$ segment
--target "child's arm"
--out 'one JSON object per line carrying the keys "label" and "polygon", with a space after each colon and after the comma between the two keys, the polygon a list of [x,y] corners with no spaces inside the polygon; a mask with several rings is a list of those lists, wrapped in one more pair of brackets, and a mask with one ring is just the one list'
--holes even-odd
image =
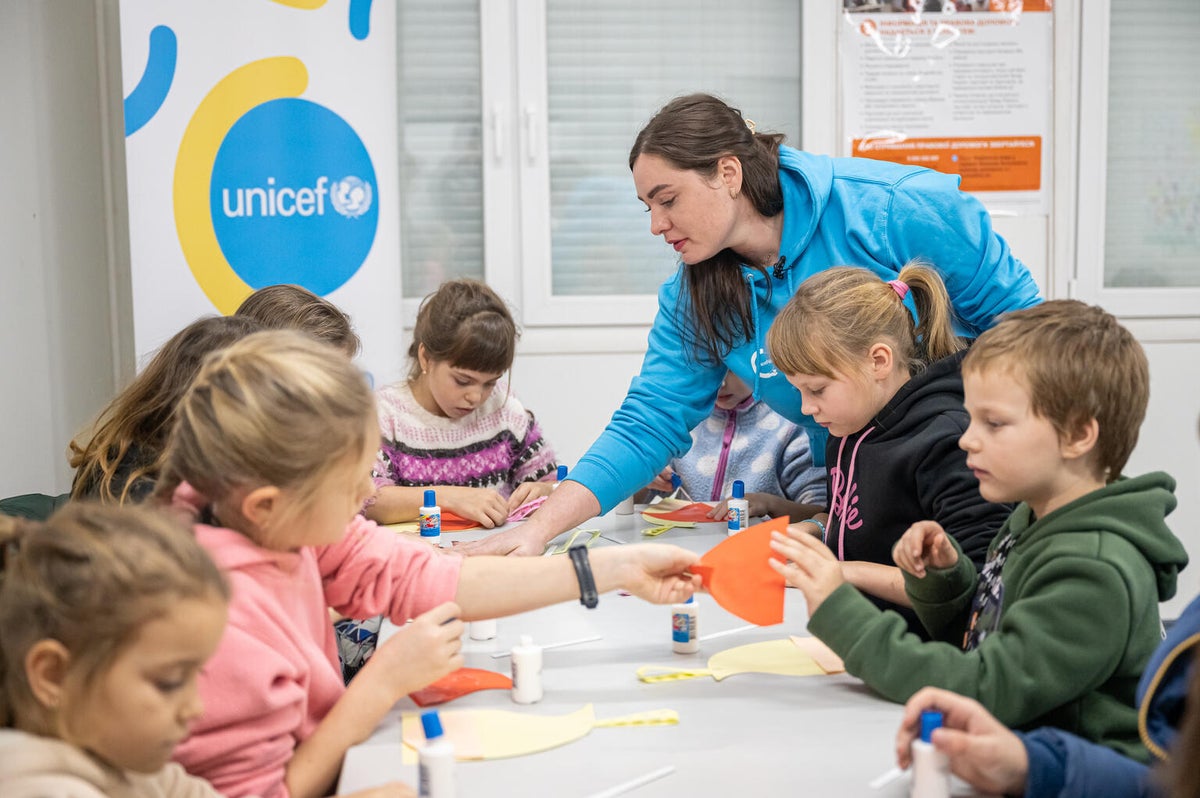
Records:
{"label": "child's arm", "polygon": [[842,563],[842,570],[845,580],[864,592],[903,607],[912,607],[911,601],[906,592],[904,576],[900,568],[867,561],[847,561]]}
{"label": "child's arm", "polygon": [[489,489],[454,486],[434,486],[420,487],[385,485],[377,489],[374,503],[365,508],[364,514],[370,519],[383,524],[415,520],[423,503],[424,490],[434,489],[440,507],[453,512],[461,517],[472,520],[489,529],[504,524],[508,516],[508,503],[497,491]]}
{"label": "child's arm", "polygon": [[[569,557],[533,558],[494,557],[481,556],[468,558],[462,564],[455,600],[462,608],[462,617],[467,620],[501,617],[580,597],[580,585]],[[699,577],[692,575],[685,570],[700,559],[696,554],[675,546],[659,544],[637,544],[590,549],[589,559],[597,591],[603,593],[621,587],[652,603],[674,603],[686,600],[700,585]]]}
{"label": "child's arm", "polygon": [[893,548],[893,558],[899,568],[917,578],[924,578],[927,567],[945,569],[953,567],[958,561],[958,551],[949,540],[946,533],[939,524],[933,521],[919,521],[908,528]]}
{"label": "child's arm", "polygon": [[315,798],[330,794],[347,749],[367,738],[395,703],[409,693],[426,685],[462,666],[461,638],[466,626],[457,617],[462,613],[456,604],[449,601],[418,617],[377,649],[310,736],[297,747],[286,769],[285,782],[292,798]]}

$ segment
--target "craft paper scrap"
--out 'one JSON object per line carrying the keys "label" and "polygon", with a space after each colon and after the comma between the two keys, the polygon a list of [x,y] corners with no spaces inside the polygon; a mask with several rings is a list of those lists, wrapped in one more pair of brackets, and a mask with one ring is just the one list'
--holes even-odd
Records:
{"label": "craft paper scrap", "polygon": [[[467,531],[482,528],[478,522],[473,520],[464,518],[450,511],[443,509],[441,519],[441,532],[452,532]],[[524,520],[543,504],[547,497],[538,497],[527,502],[512,511],[507,518],[507,522],[515,522]],[[419,524],[416,520],[383,525],[394,531],[414,534],[419,532]]]}
{"label": "craft paper scrap", "polygon": [[826,674],[845,673],[844,661],[825,644],[817,638],[809,636],[805,637],[792,636],[791,640],[811,657],[822,669]]}
{"label": "craft paper scrap", "polygon": [[651,523],[658,524],[667,521],[683,524],[708,523],[724,523],[724,519],[715,519],[708,516],[714,507],[712,503],[697,502],[689,502],[678,500],[664,500],[646,508],[642,514],[644,519]]}
{"label": "craft paper scrap", "polygon": [[[674,725],[678,723],[678,714],[671,710],[657,710],[614,718],[596,720],[592,704],[587,704],[577,711],[564,715],[537,715],[505,710],[474,709],[450,710],[440,713],[444,733],[454,745],[455,757],[459,760],[480,760],[513,757],[545,751],[585,737],[593,728],[656,725]],[[418,713],[403,713],[402,721],[403,763],[416,764],[417,750],[426,742]]]}
{"label": "craft paper scrap", "polygon": [[725,650],[713,655],[708,661],[706,669],[678,669],[661,666],[644,666],[637,671],[639,680],[649,683],[680,680],[711,676],[717,681],[742,673],[760,673],[797,676],[822,675],[827,673],[809,653],[801,648],[790,638],[748,644]]}
{"label": "craft paper scrap", "polygon": [[483,669],[464,667],[449,674],[421,689],[409,694],[410,698],[420,707],[442,704],[472,692],[488,689],[512,689],[512,679],[507,675]]}
{"label": "craft paper scrap", "polygon": [[785,533],[788,522],[786,516],[752,526],[727,538],[704,554],[699,564],[691,566],[690,571],[701,576],[704,586],[722,608],[751,623],[761,626],[769,626],[782,623],[784,619],[784,601],[785,579],[767,564],[773,554],[770,545],[772,532]]}

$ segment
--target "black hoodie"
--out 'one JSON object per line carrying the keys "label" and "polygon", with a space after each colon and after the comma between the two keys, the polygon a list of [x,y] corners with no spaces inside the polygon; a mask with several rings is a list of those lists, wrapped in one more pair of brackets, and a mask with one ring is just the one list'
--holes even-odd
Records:
{"label": "black hoodie", "polygon": [[[907,382],[865,428],[844,438],[828,438],[826,456],[829,473],[830,512],[825,540],[842,561],[865,561],[893,566],[892,547],[912,523],[933,519],[958,541],[964,553],[981,569],[990,543],[1012,510],[1012,505],[989,503],[980,496],[978,481],[966,466],[966,453],[957,445],[970,420],[964,408],[961,364],[966,350],[935,362]],[[913,630],[927,637],[912,611],[903,611]],[[901,609],[895,605],[869,596],[881,608]]]}

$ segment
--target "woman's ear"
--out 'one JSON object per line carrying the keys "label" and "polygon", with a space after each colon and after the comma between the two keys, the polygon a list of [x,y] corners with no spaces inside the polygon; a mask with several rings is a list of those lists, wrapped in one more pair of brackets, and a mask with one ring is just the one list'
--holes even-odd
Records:
{"label": "woman's ear", "polygon": [[717,163],[717,176],[723,187],[729,190],[731,198],[736,198],[742,192],[743,174],[740,159],[732,155],[727,155],[720,158]]}
{"label": "woman's ear", "polygon": [[47,638],[36,641],[25,656],[25,672],[34,698],[47,709],[54,710],[59,708],[65,694],[65,687],[70,661],[70,652],[61,642]]}
{"label": "woman's ear", "polygon": [[1064,436],[1060,444],[1061,455],[1065,459],[1077,459],[1086,455],[1094,450],[1098,441],[1099,427],[1098,420],[1094,417],[1076,426],[1069,438]]}

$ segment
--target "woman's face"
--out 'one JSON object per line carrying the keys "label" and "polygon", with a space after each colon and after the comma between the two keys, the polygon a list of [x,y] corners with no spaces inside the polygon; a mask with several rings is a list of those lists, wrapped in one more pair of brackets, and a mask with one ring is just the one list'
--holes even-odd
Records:
{"label": "woman's face", "polygon": [[712,178],[707,178],[696,171],[676,168],[663,158],[652,154],[641,154],[635,162],[632,171],[638,197],[648,208],[651,235],[661,236],[675,249],[685,264],[699,263],[735,245],[734,237],[738,209],[733,194],[740,190],[740,169],[734,174],[718,165],[718,174]]}

